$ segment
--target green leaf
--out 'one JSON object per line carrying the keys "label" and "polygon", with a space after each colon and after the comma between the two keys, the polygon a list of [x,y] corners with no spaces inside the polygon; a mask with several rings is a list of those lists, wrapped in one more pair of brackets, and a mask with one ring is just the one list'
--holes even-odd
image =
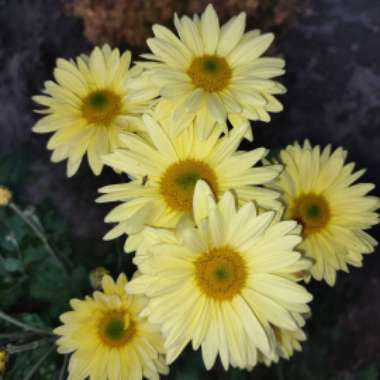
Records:
{"label": "green leaf", "polygon": [[38,327],[42,328],[49,327],[41,317],[41,316],[35,313],[24,313],[18,316],[18,318],[23,322],[31,326]]}
{"label": "green leaf", "polygon": [[20,217],[14,214],[10,214],[5,218],[5,223],[8,228],[8,233],[11,233],[18,243],[21,244],[21,243],[24,238],[33,239],[35,238],[34,235],[30,229]]}
{"label": "green leaf", "polygon": [[9,272],[15,272],[22,271],[23,267],[23,264],[20,260],[15,258],[9,257],[10,258],[5,258],[3,262],[4,269]]}
{"label": "green leaf", "polygon": [[46,250],[42,247],[28,247],[23,251],[24,257],[24,262],[25,266],[27,266],[31,264],[33,264],[46,258],[47,254]]}
{"label": "green leaf", "polygon": [[0,279],[0,309],[6,309],[15,305],[25,292],[24,282],[26,278],[19,279],[15,279],[12,277],[8,276]]}

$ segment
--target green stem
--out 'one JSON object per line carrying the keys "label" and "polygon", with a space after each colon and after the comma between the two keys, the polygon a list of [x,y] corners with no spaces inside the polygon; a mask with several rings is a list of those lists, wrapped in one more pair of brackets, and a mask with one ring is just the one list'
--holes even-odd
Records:
{"label": "green stem", "polygon": [[10,354],[14,354],[22,352],[34,350],[49,342],[49,339],[44,338],[44,339],[37,340],[23,345],[16,345],[8,344],[6,347],[6,351]]}
{"label": "green stem", "polygon": [[38,334],[49,335],[55,335],[49,330],[47,330],[36,327],[30,326],[12,317],[1,311],[0,312],[0,318],[6,321],[11,324],[15,325],[27,331],[30,331]]}
{"label": "green stem", "polygon": [[13,232],[13,231],[11,233],[12,235],[11,239],[16,249],[18,257],[20,261],[23,261],[23,257],[21,252],[20,247],[16,238]]}
{"label": "green stem", "polygon": [[37,334],[34,332],[25,331],[21,332],[17,332],[13,333],[6,334],[8,333],[2,334],[0,334],[0,340],[10,340],[10,341],[14,340],[18,340],[23,338],[27,338]]}
{"label": "green stem", "polygon": [[55,345],[54,345],[49,349],[45,352],[45,353],[36,363],[31,369],[25,376],[23,380],[28,380],[32,379],[32,378],[35,373],[39,368],[44,361],[50,354],[55,348]]}
{"label": "green stem", "polygon": [[63,362],[59,375],[58,380],[64,380],[67,368],[68,361],[69,355],[65,355],[64,358]]}
{"label": "green stem", "polygon": [[285,380],[285,377],[283,368],[283,364],[281,360],[280,360],[276,367],[276,369],[278,380]]}
{"label": "green stem", "polygon": [[124,254],[123,247],[123,243],[120,238],[116,241],[116,247],[118,258],[117,257],[116,272],[119,273],[120,273],[122,267],[123,257],[125,253]]}
{"label": "green stem", "polygon": [[45,247],[48,252],[62,268],[65,272],[67,274],[66,268],[65,267],[58,257],[58,256],[54,250],[51,246],[46,237],[36,224],[29,218],[25,215],[25,214],[15,203],[11,202],[8,206],[29,226],[40,240]]}

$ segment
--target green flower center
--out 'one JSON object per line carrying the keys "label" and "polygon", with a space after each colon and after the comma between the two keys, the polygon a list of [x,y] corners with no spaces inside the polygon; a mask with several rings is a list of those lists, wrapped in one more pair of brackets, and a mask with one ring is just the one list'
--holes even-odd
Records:
{"label": "green flower center", "polygon": [[109,339],[114,340],[119,340],[123,338],[125,330],[124,329],[124,321],[118,320],[113,320],[109,321],[105,328],[105,333]]}
{"label": "green flower center", "polygon": [[109,126],[114,120],[117,116],[121,114],[122,108],[122,102],[121,97],[112,91],[108,90],[96,90],[88,95],[83,101],[81,109],[83,118],[84,117],[90,124]]}
{"label": "green flower center", "polygon": [[191,173],[187,173],[177,176],[179,177],[175,179],[175,181],[178,185],[184,189],[188,190],[189,189],[193,190],[198,180],[201,179],[200,174],[201,173],[193,172],[194,173],[189,172]]}
{"label": "green flower center", "polygon": [[314,219],[318,219],[321,217],[322,211],[321,207],[319,205],[315,204],[312,204],[308,206],[306,211],[308,219],[309,218]]}
{"label": "green flower center", "polygon": [[216,61],[212,60],[213,59],[208,59],[203,62],[203,67],[204,71],[212,73],[216,73],[218,71],[219,67]]}
{"label": "green flower center", "polygon": [[215,275],[216,280],[222,282],[228,279],[229,275],[227,267],[221,266],[217,268],[214,273]]}
{"label": "green flower center", "polygon": [[331,218],[331,214],[329,206],[325,198],[321,195],[314,194],[310,193],[311,194],[304,194],[298,197],[294,202],[294,204],[290,211],[290,217],[298,221],[303,227],[303,233],[305,237],[309,235],[317,232],[325,228]]}
{"label": "green flower center", "polygon": [[232,71],[227,61],[222,57],[214,55],[203,55],[205,56],[198,57],[193,60],[187,72],[192,80],[194,86],[203,89],[208,92],[217,92],[221,91],[229,85],[232,75]]}
{"label": "green flower center", "polygon": [[226,246],[219,248],[215,248],[205,253],[201,254],[195,262],[195,279],[200,290],[209,297],[219,301],[231,300],[235,295],[239,294],[241,290],[245,285],[247,277],[247,270],[245,262],[241,254]]}
{"label": "green flower center", "polygon": [[105,315],[100,322],[98,330],[100,338],[105,345],[109,347],[120,347],[124,346],[135,336],[136,332],[136,327],[134,321],[130,319],[129,314],[125,312],[121,312],[115,311],[116,312],[111,312]]}
{"label": "green flower center", "polygon": [[196,183],[200,179],[204,179],[209,185],[216,196],[218,193],[218,184],[216,175],[213,169],[207,164],[201,161],[189,159],[173,163],[168,167],[162,176],[160,182],[160,193],[164,199],[167,206],[173,210],[184,212],[187,212],[192,210],[193,195]]}
{"label": "green flower center", "polygon": [[106,107],[109,102],[109,100],[106,94],[101,92],[97,93],[95,93],[90,96],[88,101],[90,106],[95,109],[101,109]]}

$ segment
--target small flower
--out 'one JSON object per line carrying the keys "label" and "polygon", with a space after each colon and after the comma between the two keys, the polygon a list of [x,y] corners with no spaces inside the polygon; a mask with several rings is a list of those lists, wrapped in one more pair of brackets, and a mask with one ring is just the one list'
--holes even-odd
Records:
{"label": "small flower", "polygon": [[90,272],[89,277],[90,282],[93,289],[97,290],[101,289],[102,285],[102,280],[105,275],[109,275],[111,273],[107,269],[101,266],[96,268]]}
{"label": "small flower", "polygon": [[8,354],[5,349],[1,348],[0,351],[0,375],[4,375],[4,374],[6,370],[6,366],[8,359]]}
{"label": "small flower", "polygon": [[365,231],[380,222],[377,210],[380,204],[379,198],[368,194],[376,186],[370,183],[362,183],[354,184],[365,172],[365,170],[354,171],[355,163],[346,163],[347,152],[340,147],[333,152],[330,145],[323,149],[319,146],[311,146],[307,140],[303,146],[296,143],[281,151],[279,161],[284,165],[284,169],[280,176],[268,187],[278,190],[282,195],[282,201],[286,208],[285,218],[297,220],[303,227],[303,240],[299,248],[306,256],[311,258],[315,263],[310,271],[313,278],[317,280],[324,280],[331,286],[335,284],[337,271],[342,270],[348,272],[348,264],[358,267],[362,266],[363,255],[373,252],[377,242]]}
{"label": "small flower", "polygon": [[159,380],[159,374],[168,374],[168,368],[165,363],[163,344],[160,332],[144,318],[139,315],[146,302],[145,298],[140,296],[132,296],[125,292],[125,286],[128,280],[124,274],[120,274],[116,282],[109,276],[105,275],[102,280],[102,291],[96,291],[92,296],[87,296],[84,300],[74,299],[70,302],[73,310],[65,313],[59,318],[64,324],[53,331],[59,336],[57,341],[59,353],[65,354],[72,353],[69,365],[69,380],[100,379],[109,380],[122,379],[129,380],[133,379],[140,380],[144,377],[150,380]]}
{"label": "small flower", "polygon": [[2,186],[0,186],[0,207],[2,207],[7,206],[10,202],[12,198],[12,194],[10,190],[6,187]]}

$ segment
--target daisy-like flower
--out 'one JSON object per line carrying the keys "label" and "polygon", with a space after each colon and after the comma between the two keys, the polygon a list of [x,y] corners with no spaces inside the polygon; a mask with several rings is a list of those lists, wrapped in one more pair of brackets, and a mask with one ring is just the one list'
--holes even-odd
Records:
{"label": "daisy-like flower", "polygon": [[[215,123],[224,124],[228,118],[234,127],[249,124],[249,120],[260,120],[268,122],[270,118],[269,112],[279,112],[284,108],[274,95],[285,93],[285,88],[273,78],[283,75],[285,63],[283,59],[262,57],[272,42],[274,37],[272,33],[262,34],[258,29],[245,33],[246,21],[246,14],[242,13],[220,26],[218,17],[212,5],[209,5],[201,16],[195,15],[192,21],[187,15],[180,18],[175,14],[174,23],[179,37],[161,25],[153,25],[154,38],[147,39],[147,43],[153,54],[146,54],[142,56],[152,61],[139,63],[148,70],[150,77],[159,85],[161,97],[167,100],[165,109],[173,115],[174,126],[174,132],[179,133],[190,123],[177,123],[178,119],[188,114],[190,120],[195,119],[200,136],[207,137]],[[204,123],[211,118],[211,124]]]}
{"label": "daisy-like flower", "polygon": [[271,187],[281,192],[283,202],[286,207],[286,217],[297,220],[303,227],[303,241],[300,248],[306,256],[312,258],[316,264],[311,268],[311,275],[318,280],[324,280],[331,286],[336,282],[336,271],[341,270],[348,271],[348,264],[360,267],[363,259],[362,255],[373,252],[377,242],[365,231],[379,222],[379,216],[376,211],[379,206],[379,198],[367,194],[374,188],[373,184],[367,183],[353,184],[364,174],[365,170],[354,171],[355,163],[346,163],[347,152],[340,147],[333,152],[330,145],[322,150],[319,146],[312,147],[307,140],[302,147],[297,143],[290,145],[280,153],[280,161],[284,166],[284,170]]}
{"label": "daisy-like flower", "polygon": [[145,294],[149,300],[141,315],[148,316],[149,321],[160,324],[164,337],[168,363],[172,363],[190,342],[195,350],[201,347],[204,362],[207,370],[213,366],[218,353],[226,370],[230,365],[242,368],[252,368],[256,363],[259,355],[273,357],[276,344],[275,332],[272,326],[294,331],[299,328],[297,320],[308,308],[307,304],[312,298],[305,288],[294,281],[283,276],[283,272],[291,271],[292,264],[298,266],[299,259],[305,264],[304,269],[309,265],[294,248],[301,240],[300,236],[294,233],[296,221],[284,221],[273,224],[274,212],[270,211],[258,215],[254,204],[249,202],[238,210],[233,192],[226,192],[217,204],[209,186],[203,181],[198,181],[195,189],[193,213],[195,228],[181,222],[175,235],[177,240],[167,244],[166,239],[152,246],[150,260],[146,260],[139,265],[141,275],[130,282],[125,289],[132,294]]}
{"label": "daisy-like flower", "polygon": [[170,137],[165,127],[148,116],[143,117],[150,142],[132,134],[125,134],[121,138],[128,149],[119,149],[103,158],[104,162],[115,169],[126,173],[131,177],[131,182],[103,187],[99,191],[105,194],[98,198],[97,202],[121,201],[123,203],[110,212],[106,218],[106,222],[119,223],[104,238],[112,239],[125,234],[129,235],[125,248],[126,252],[135,251],[141,241],[141,231],[146,226],[174,228],[181,217],[185,214],[191,213],[194,188],[197,180],[202,179],[208,183],[217,197],[227,190],[234,189],[241,204],[253,200],[260,208],[271,209],[279,206],[279,193],[257,186],[269,182],[278,175],[281,165],[254,167],[269,152],[264,148],[255,149],[249,152],[236,151],[248,127],[235,130],[226,136],[220,138],[220,133],[217,129],[206,139],[202,140],[197,137],[194,126],[188,128],[177,138]]}
{"label": "daisy-like flower", "polygon": [[[277,363],[280,358],[289,359],[297,351],[303,350],[301,344],[306,340],[306,336],[302,328],[305,325],[304,316],[310,316],[310,308],[306,305],[304,305],[295,312],[291,314],[296,321],[300,328],[294,331],[282,328],[272,325],[274,336],[274,349],[271,355],[267,356],[259,353],[258,360],[269,366],[274,362]],[[169,245],[174,244],[178,244],[178,238],[176,231],[160,228],[153,228],[149,227],[144,229],[142,241],[137,250],[133,262],[139,267],[146,265],[151,261],[152,257],[151,249],[154,245],[161,244]],[[312,261],[304,257],[299,259],[296,263],[292,263],[289,267],[284,267],[281,273],[276,274],[296,282],[301,281],[307,278]],[[283,209],[279,209],[271,223],[275,224],[281,221],[283,214]],[[183,223],[194,226],[193,222],[187,218],[183,218],[177,228],[179,229],[183,228],[181,224]],[[299,235],[302,230],[301,226],[295,224],[293,230],[289,231],[293,234]],[[255,365],[251,365],[246,368],[251,371]],[[298,315],[302,310],[302,316]]]}
{"label": "daisy-like flower", "polygon": [[115,283],[109,275],[104,276],[102,281],[103,292],[98,291],[94,293],[93,297],[87,296],[85,300],[74,299],[70,301],[73,310],[65,313],[60,318],[64,325],[55,329],[54,333],[60,336],[57,342],[59,353],[64,354],[72,353],[70,360],[68,380],[96,380],[100,379],[109,380],[140,380],[144,377],[153,380],[158,380],[160,374],[168,374],[168,369],[164,360],[163,342],[159,330],[139,315],[146,302],[144,297],[128,295],[125,291],[127,280],[125,274],[120,274]]}
{"label": "daisy-like flower", "polygon": [[157,92],[141,74],[141,68],[135,67],[129,70],[131,55],[129,51],[121,55],[118,49],[111,50],[107,44],[100,48],[96,47],[89,56],[82,55],[73,60],[58,59],[54,74],[56,82],[52,81],[45,82],[44,95],[34,96],[32,100],[46,108],[36,112],[46,115],[35,124],[33,131],[39,133],[54,133],[47,145],[48,149],[53,151],[51,159],[54,163],[67,159],[67,173],[69,177],[76,173],[82,161],[83,156],[87,153],[87,158],[93,173],[99,176],[103,167],[101,156],[114,150],[122,145],[119,136],[120,132],[127,131],[137,132],[141,131],[141,115],[147,108]]}

